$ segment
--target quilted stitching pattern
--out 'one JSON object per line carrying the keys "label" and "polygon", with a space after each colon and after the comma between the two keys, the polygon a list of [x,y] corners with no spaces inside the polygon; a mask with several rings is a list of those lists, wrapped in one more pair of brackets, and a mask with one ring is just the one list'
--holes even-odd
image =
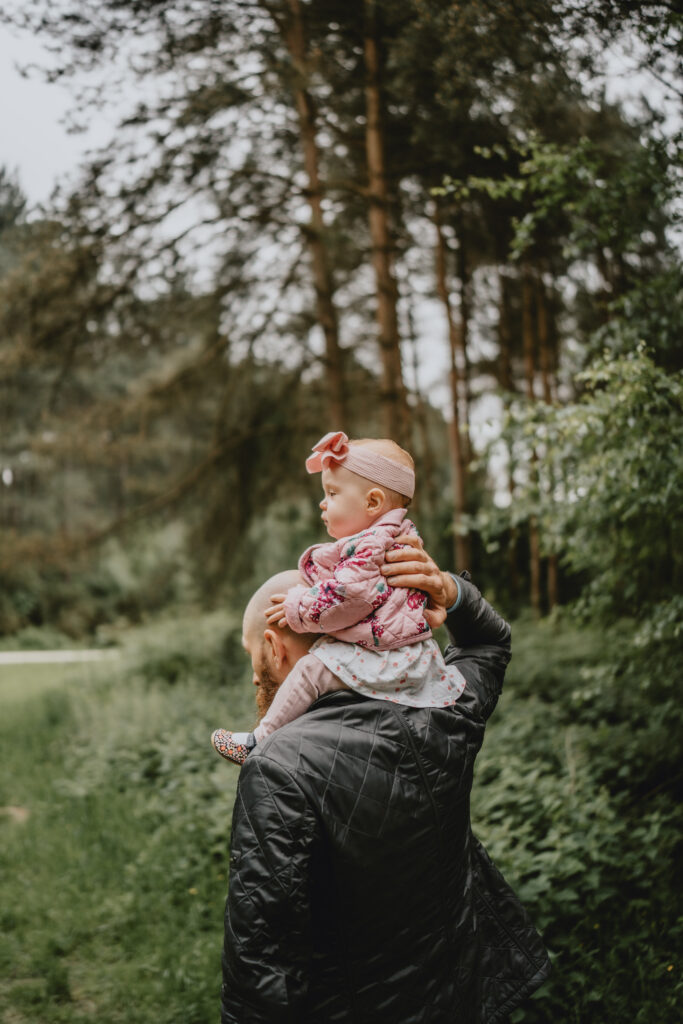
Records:
{"label": "quilted stitching pattern", "polygon": [[471,1024],[500,1022],[543,978],[549,967],[544,947],[516,898],[470,833],[469,798],[474,760],[482,742],[487,714],[497,701],[508,656],[508,631],[473,587],[468,585],[464,611],[479,647],[454,647],[450,653],[469,682],[461,704],[449,709],[413,709],[370,700],[342,691],[322,697],[306,715],[273,734],[251,754],[241,774],[233,823],[230,887],[226,915],[222,1024],[335,1024]]}
{"label": "quilted stitching pattern", "polygon": [[296,632],[328,633],[340,640],[382,650],[402,646],[416,638],[427,639],[432,635],[423,615],[425,597],[421,592],[388,586],[380,571],[386,552],[401,534],[418,534],[414,524],[405,518],[405,509],[396,509],[389,512],[371,527],[353,537],[309,547],[299,559],[299,570],[311,587],[298,586],[289,590],[285,604],[287,623]]}

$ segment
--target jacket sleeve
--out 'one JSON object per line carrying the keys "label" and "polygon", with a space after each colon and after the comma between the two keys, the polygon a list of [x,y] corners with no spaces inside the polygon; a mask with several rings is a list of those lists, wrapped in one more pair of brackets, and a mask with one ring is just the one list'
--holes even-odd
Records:
{"label": "jacket sleeve", "polygon": [[504,675],[511,656],[511,630],[508,624],[482,596],[474,584],[459,575],[458,580],[460,595],[456,608],[448,614],[445,622],[451,641],[444,654],[446,663],[457,665],[468,685],[457,703],[459,707],[468,709],[479,717],[487,719],[493,711],[502,690]]}
{"label": "jacket sleeve", "polygon": [[352,626],[366,618],[383,601],[382,597],[388,586],[380,571],[385,555],[387,539],[379,530],[377,534],[362,538],[350,554],[344,553],[328,579],[323,580],[311,587],[297,586],[288,591],[285,606],[287,622],[291,629],[298,633],[332,633]]}
{"label": "jacket sleeve", "polygon": [[317,834],[317,825],[305,796],[289,774],[267,756],[253,753],[242,768],[232,823],[229,892],[226,906],[221,1003],[221,1024],[299,1024],[303,1016],[302,1009],[306,1001],[311,947],[308,886],[310,853]]}

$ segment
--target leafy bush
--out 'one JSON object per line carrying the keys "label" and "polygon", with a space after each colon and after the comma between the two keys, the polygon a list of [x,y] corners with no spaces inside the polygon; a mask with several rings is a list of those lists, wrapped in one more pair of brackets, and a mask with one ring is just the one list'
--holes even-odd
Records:
{"label": "leafy bush", "polygon": [[475,829],[530,910],[554,955],[555,972],[533,1001],[512,1018],[525,1024],[544,1024],[549,1020],[575,1022],[668,1021],[683,997],[676,955],[683,937],[683,920],[677,907],[682,826],[681,716],[669,699],[678,676],[652,680],[646,665],[624,656],[623,634],[634,627],[630,624],[602,633],[564,624],[526,622],[513,629],[513,656],[504,697],[492,720],[479,763],[472,803]]}
{"label": "leafy bush", "polygon": [[54,627],[45,627],[27,626],[8,636],[0,638],[0,649],[35,650],[52,650],[71,647],[73,643],[73,639]]}
{"label": "leafy bush", "polygon": [[[0,962],[6,982],[0,990],[0,1016],[71,1024],[87,1019],[116,1024],[124,1004],[131,1024],[147,1024],[162,1017],[171,1024],[207,1024],[217,1015],[221,935],[231,811],[238,772],[215,756],[207,739],[215,725],[253,726],[255,712],[247,662],[240,648],[236,617],[215,615],[147,625],[124,642],[120,669],[104,664],[86,686],[67,682],[38,696],[6,704],[0,719],[4,771],[0,771],[0,802],[25,807],[31,816],[21,826],[5,824],[0,865]],[[513,626],[513,657],[504,694],[492,719],[478,764],[472,803],[473,826],[531,912],[553,953],[555,972],[534,998],[514,1015],[515,1024],[664,1023],[678,1018],[683,995],[677,953],[683,939],[683,921],[678,910],[683,817],[679,752],[681,721],[669,711],[678,662],[675,621],[663,618],[655,633],[630,620],[591,630],[563,615],[552,621],[521,620]],[[661,645],[656,663],[669,668],[657,679],[646,671],[654,643]]]}
{"label": "leafy bush", "polygon": [[214,689],[229,688],[250,678],[249,666],[241,641],[241,625],[235,617],[219,611],[198,619],[195,615],[185,622],[174,619],[159,622],[148,629],[146,639],[138,643],[135,653],[135,674],[150,685],[165,685],[195,684]]}
{"label": "leafy bush", "polygon": [[151,531],[149,526],[127,536],[125,545],[113,539],[95,555],[39,566],[41,560],[35,556],[18,558],[9,539],[5,538],[3,565],[0,575],[0,636],[9,636],[27,629],[51,628],[66,635],[71,641],[90,637],[113,623],[138,624],[145,618],[182,600],[186,602],[195,596],[182,555],[184,533],[174,524]]}
{"label": "leafy bush", "polygon": [[[215,1019],[219,999],[221,935],[231,811],[238,772],[215,755],[208,742],[211,730],[221,724],[244,728],[254,725],[253,690],[236,660],[221,682],[214,665],[223,649],[237,653],[233,639],[225,642],[226,615],[159,624],[140,631],[136,642],[126,642],[120,668],[103,665],[84,687],[77,679],[4,708],[0,723],[4,770],[0,771],[0,804],[23,807],[27,820],[14,826],[0,816],[4,844],[0,856],[0,961],[3,971],[0,1018],[70,1024],[92,1019],[109,1024],[120,1021],[122,1005],[129,1024],[146,1024],[161,1017],[170,1024],[206,1024]],[[166,677],[153,678],[152,659],[161,665],[164,648],[171,662],[184,654],[187,671],[170,686]]]}
{"label": "leafy bush", "polygon": [[[573,628],[566,613],[554,623],[523,627],[510,670],[508,697],[492,723],[473,800],[484,838],[535,913],[556,956],[556,972],[531,1006],[516,1013],[515,1020],[538,1024],[547,1020],[662,1023],[676,1018],[683,996],[676,954],[683,938],[683,919],[679,911],[683,778],[683,715],[677,693],[682,665],[683,601],[681,597],[683,468],[680,440],[683,406],[683,379],[654,362],[642,344],[633,349],[615,344],[632,336],[629,324],[610,322],[614,357],[602,354],[580,376],[581,400],[561,409],[540,403],[514,409],[509,438],[521,450],[533,446],[539,455],[538,472],[514,506],[518,523],[533,515],[539,523],[547,552],[558,554],[566,570],[582,579],[581,593],[571,609]],[[480,525],[491,534],[498,528],[491,516]]]}
{"label": "leafy bush", "polygon": [[33,568],[16,566],[0,573],[0,635],[10,635],[29,627],[50,626],[74,640],[93,633],[99,625],[122,616],[131,621],[140,621],[142,608],[134,592],[123,590],[111,574],[102,567],[95,567],[75,573],[53,567],[40,572]]}

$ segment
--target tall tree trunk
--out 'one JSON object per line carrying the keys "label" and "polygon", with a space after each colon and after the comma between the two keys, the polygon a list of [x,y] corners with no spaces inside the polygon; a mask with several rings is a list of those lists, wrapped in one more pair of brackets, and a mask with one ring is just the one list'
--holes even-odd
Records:
{"label": "tall tree trunk", "polygon": [[[430,439],[426,403],[420,387],[419,378],[419,351],[411,303],[406,291],[404,291],[404,300],[406,304],[406,316],[412,361],[413,385],[413,393],[415,397],[414,420],[419,450],[421,455],[415,498],[415,510],[421,522],[428,522],[433,519],[436,511],[437,498],[434,477],[434,458]],[[429,548],[431,541],[428,536],[426,542]]]}
{"label": "tall tree trunk", "polygon": [[325,224],[322,206],[323,189],[319,169],[320,163],[316,135],[316,110],[314,100],[306,87],[307,75],[307,49],[300,0],[287,0],[289,18],[285,21],[275,19],[293,62],[295,73],[293,91],[299,123],[299,131],[305,170],[308,180],[306,195],[311,214],[310,223],[305,229],[312,265],[316,298],[316,317],[323,331],[325,342],[325,364],[329,406],[329,427],[337,429],[347,426],[347,406],[344,381],[343,356],[339,340],[338,317],[334,299],[334,284],[331,263],[325,239]]}
{"label": "tall tree trunk", "polygon": [[467,510],[467,464],[461,428],[461,410],[460,377],[458,363],[458,330],[454,320],[447,280],[446,261],[446,247],[437,205],[433,217],[436,230],[435,263],[437,292],[445,308],[448,329],[450,356],[450,381],[452,412],[449,424],[449,447],[453,488],[453,530],[455,566],[461,570],[470,566],[470,545],[468,532],[460,533]]}
{"label": "tall tree trunk", "polygon": [[548,308],[546,291],[542,277],[539,273],[536,279],[536,298],[539,363],[543,395],[543,399],[547,404],[551,404],[553,400],[552,393],[552,378],[551,355],[549,340]]}
{"label": "tall tree trunk", "polygon": [[535,380],[536,370],[534,328],[533,320],[534,306],[534,295],[531,275],[529,269],[525,268],[522,275],[522,332],[524,371],[526,397],[533,402],[535,398]]}
{"label": "tall tree trunk", "polygon": [[460,301],[460,319],[456,339],[456,354],[458,362],[461,403],[461,421],[464,444],[463,449],[465,461],[468,465],[472,458],[470,427],[470,382],[469,361],[467,347],[468,343],[471,306],[471,284],[462,221],[460,216],[458,222],[457,275],[459,283]]}
{"label": "tall tree trunk", "polygon": [[558,381],[560,337],[555,313],[556,301],[555,288],[551,286],[550,293],[546,295],[547,301],[546,305],[548,324],[548,339],[550,358],[550,368],[551,396],[554,403],[559,403],[559,390]]}
{"label": "tall tree trunk", "polygon": [[382,377],[381,395],[386,433],[399,443],[405,443],[409,435],[408,424],[409,418],[402,372],[397,309],[397,290],[392,257],[393,251],[389,221],[389,200],[385,167],[380,80],[380,64],[376,5],[375,0],[364,0],[364,35],[366,123],[366,152],[368,172],[369,226],[377,291],[377,311]]}
{"label": "tall tree trunk", "polygon": [[[544,401],[549,405],[553,403],[552,357],[549,334],[548,300],[542,276],[539,272],[536,281],[536,299],[539,358]],[[549,611],[556,607],[558,596],[558,563],[556,554],[552,553],[548,556],[547,565],[547,597]],[[554,478],[551,467],[549,467],[549,488],[554,489]]]}
{"label": "tall tree trunk", "polygon": [[[515,390],[512,368],[512,337],[510,283],[508,277],[499,269],[498,273],[499,293],[499,317],[498,321],[499,359],[499,376],[500,384],[505,394],[503,401],[506,413],[510,406],[510,396]],[[513,603],[516,603],[519,592],[519,575],[517,557],[518,532],[515,526],[511,524],[508,547],[508,570],[510,593]],[[508,487],[511,507],[515,500],[515,489],[514,480],[515,460],[512,442],[508,450]]]}
{"label": "tall tree trunk", "polygon": [[[527,398],[532,402],[535,398],[535,356],[533,310],[534,293],[530,271],[525,267],[522,276],[522,326],[525,382]],[[541,612],[540,578],[540,550],[538,525],[536,517],[531,516],[529,523],[530,575],[530,600],[533,611],[537,614]],[[536,448],[532,445],[529,470],[532,487],[537,486],[538,478]]]}

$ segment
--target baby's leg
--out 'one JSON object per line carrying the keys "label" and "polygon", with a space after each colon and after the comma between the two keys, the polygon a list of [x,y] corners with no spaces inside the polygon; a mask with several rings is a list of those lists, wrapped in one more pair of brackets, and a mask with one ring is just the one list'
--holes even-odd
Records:
{"label": "baby's leg", "polygon": [[268,712],[254,731],[254,738],[258,742],[280,727],[300,716],[321,694],[349,688],[338,678],[314,654],[308,654],[300,659],[280,686]]}

